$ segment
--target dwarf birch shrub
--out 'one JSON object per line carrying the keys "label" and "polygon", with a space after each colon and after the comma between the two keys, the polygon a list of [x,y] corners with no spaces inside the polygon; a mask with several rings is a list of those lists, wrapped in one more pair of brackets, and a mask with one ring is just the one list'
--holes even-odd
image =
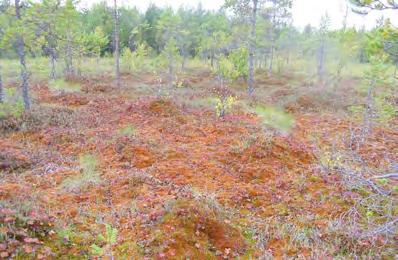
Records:
{"label": "dwarf birch shrub", "polygon": [[226,112],[231,109],[235,102],[236,98],[232,96],[228,86],[230,82],[235,80],[239,77],[239,73],[236,69],[232,61],[225,56],[222,56],[219,61],[218,66],[212,71],[217,75],[219,82],[219,86],[216,90],[217,97],[216,100],[216,104],[215,108],[217,116],[221,117],[221,118],[225,116]]}

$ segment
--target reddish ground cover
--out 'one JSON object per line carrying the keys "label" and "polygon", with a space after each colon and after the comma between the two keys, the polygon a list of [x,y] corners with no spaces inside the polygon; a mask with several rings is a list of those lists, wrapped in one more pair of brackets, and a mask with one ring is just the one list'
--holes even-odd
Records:
{"label": "reddish ground cover", "polygon": [[[40,102],[70,107],[72,116],[52,125],[32,131],[19,131],[6,133],[0,137],[0,170],[4,171],[0,185],[0,199],[9,203],[1,207],[0,222],[17,224],[2,226],[9,239],[0,244],[0,256],[5,258],[16,254],[39,258],[88,255],[97,235],[103,232],[103,223],[108,223],[119,230],[117,244],[112,247],[121,260],[125,256],[143,257],[159,259],[176,259],[182,257],[193,259],[232,258],[255,258],[267,252],[275,257],[290,256],[310,257],[313,249],[309,243],[292,243],[292,235],[281,236],[268,220],[289,223],[304,230],[309,227],[321,230],[318,239],[327,242],[333,235],[326,233],[328,223],[337,218],[353,204],[350,199],[341,195],[347,191],[337,182],[339,177],[321,175],[310,136],[317,132],[325,145],[333,141],[332,136],[322,136],[326,127],[334,136],[347,129],[349,123],[334,116],[311,113],[295,115],[296,123],[291,135],[264,136],[257,118],[253,114],[241,112],[229,115],[223,120],[217,118],[213,111],[184,106],[170,99],[161,99],[149,96],[132,100],[125,95],[125,91],[110,94],[99,85],[92,88],[85,86],[84,92],[69,94],[52,93],[46,87],[36,89]],[[388,153],[393,156],[397,148],[398,132],[381,128],[376,131],[363,154],[377,165],[382,163],[381,154]],[[91,154],[97,158],[99,181],[80,189],[63,189],[66,180],[83,174],[78,155]],[[130,124],[135,129],[133,134],[121,134],[118,130]],[[310,104],[306,96],[298,101]],[[194,78],[188,84],[196,84],[200,79]],[[71,233],[60,232],[73,226]],[[268,237],[261,246],[261,235]],[[19,205],[15,210],[9,205]]]}

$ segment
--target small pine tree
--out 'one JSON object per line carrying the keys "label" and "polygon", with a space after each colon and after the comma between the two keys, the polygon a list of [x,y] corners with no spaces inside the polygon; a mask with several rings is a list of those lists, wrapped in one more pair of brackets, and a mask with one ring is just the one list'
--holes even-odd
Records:
{"label": "small pine tree", "polygon": [[134,70],[139,72],[145,69],[145,59],[148,55],[148,52],[146,47],[145,44],[139,44],[136,49],[133,53],[132,65]]}
{"label": "small pine tree", "polygon": [[322,16],[320,23],[319,30],[319,44],[317,56],[317,72],[319,80],[322,81],[324,77],[325,71],[326,47],[327,48],[326,44],[327,40],[330,23],[330,19],[328,14],[326,12],[326,14]]}
{"label": "small pine tree", "polygon": [[230,53],[228,57],[229,59],[233,64],[237,74],[238,74],[238,77],[242,77],[246,80],[248,76],[248,54],[249,56],[248,49],[245,47],[241,47],[234,50]]}
{"label": "small pine tree", "polygon": [[122,51],[121,58],[121,62],[122,66],[126,71],[131,72],[132,72],[133,68],[133,52],[129,49],[131,48],[125,47]]}
{"label": "small pine tree", "polygon": [[105,224],[105,232],[104,234],[100,234],[98,237],[99,242],[105,244],[101,247],[95,244],[91,244],[92,253],[93,255],[100,256],[106,256],[110,259],[114,259],[112,248],[117,242],[118,230],[110,225],[109,224]]}
{"label": "small pine tree", "polygon": [[181,58],[179,52],[176,41],[172,36],[167,42],[162,52],[163,59],[164,58],[167,62],[168,71],[169,77],[169,83],[170,87],[172,87],[174,83],[175,77],[175,68],[176,64],[180,59]]}
{"label": "small pine tree", "polygon": [[[375,55],[370,57],[370,62],[371,66],[369,70],[364,74],[364,83],[361,87],[361,90],[366,93],[366,99],[365,108],[363,112],[363,118],[362,137],[363,141],[366,136],[372,131],[372,123],[374,118],[378,117],[378,113],[382,113],[382,109],[386,105],[382,102],[386,99],[381,99],[376,92],[376,89],[384,85],[389,85],[390,78],[388,74],[387,75],[388,67],[386,60],[386,55],[382,54],[380,55]],[[378,103],[375,103],[377,99]]]}
{"label": "small pine tree", "polygon": [[148,52],[145,45],[144,44],[140,44],[136,47],[138,48],[133,52],[127,47],[123,49],[121,57],[122,65],[127,71],[132,72],[139,72],[145,69],[145,58],[147,57],[148,53]]}

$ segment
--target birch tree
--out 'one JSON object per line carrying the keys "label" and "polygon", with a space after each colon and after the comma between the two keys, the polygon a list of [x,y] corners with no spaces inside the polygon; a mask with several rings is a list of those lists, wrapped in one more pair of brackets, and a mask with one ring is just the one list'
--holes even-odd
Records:
{"label": "birch tree", "polygon": [[44,39],[43,48],[45,55],[49,57],[50,71],[50,79],[56,79],[56,64],[59,54],[59,43],[61,35],[61,31],[59,29],[59,25],[61,20],[59,19],[60,13],[60,1],[56,0],[42,0],[41,2],[35,3],[29,11],[29,23],[34,24],[37,29],[37,33],[41,35]]}
{"label": "birch tree", "polygon": [[5,99],[5,95],[3,85],[1,71],[2,73],[1,64],[0,67],[0,103],[3,103]]}
{"label": "birch tree", "polygon": [[157,37],[159,44],[163,47],[162,54],[163,57],[167,62],[169,81],[170,88],[173,84],[175,79],[175,65],[180,59],[178,44],[177,39],[180,38],[181,40],[180,34],[182,33],[181,26],[181,20],[179,16],[177,16],[171,8],[168,8],[160,17],[157,23],[156,28],[158,29],[158,33]]}
{"label": "birch tree", "polygon": [[120,87],[120,52],[119,47],[120,49],[119,42],[119,16],[118,11],[117,0],[114,0],[114,48],[115,68],[115,73],[116,83],[117,87]]}
{"label": "birch tree", "polygon": [[62,40],[60,43],[60,47],[63,51],[64,58],[65,64],[65,75],[67,78],[75,76],[77,71],[75,65],[75,59],[77,55],[81,38],[81,27],[79,23],[79,14],[74,4],[73,0],[66,0],[65,5],[62,9],[58,18],[58,22],[60,27],[60,31],[59,34]]}
{"label": "birch tree", "polygon": [[[2,40],[4,36],[5,31],[4,29],[6,26],[6,18],[4,14],[3,15],[3,11],[1,14],[0,12],[0,49],[1,51],[1,46]],[[1,63],[0,65],[0,103],[3,103],[5,100],[5,95],[2,78],[2,72]]]}
{"label": "birch tree", "polygon": [[24,105],[25,110],[29,110],[31,107],[31,103],[29,93],[29,75],[26,62],[25,44],[24,35],[20,32],[22,27],[24,26],[22,18],[21,9],[22,8],[20,0],[15,0],[15,17],[17,21],[16,25],[18,29],[15,35],[16,39],[16,50],[19,58],[20,66],[21,71],[20,72],[21,84],[22,94]]}
{"label": "birch tree", "polygon": [[327,13],[326,14],[322,16],[320,23],[319,30],[319,44],[317,54],[317,74],[320,81],[322,81],[324,76],[325,70],[326,49],[327,37],[328,32],[330,23],[330,19]]}
{"label": "birch tree", "polygon": [[251,30],[249,42],[249,48],[248,63],[249,67],[248,78],[248,92],[251,97],[254,91],[254,62],[256,46],[256,24],[257,18],[258,0],[252,0],[252,12],[251,19],[250,24],[251,22]]}

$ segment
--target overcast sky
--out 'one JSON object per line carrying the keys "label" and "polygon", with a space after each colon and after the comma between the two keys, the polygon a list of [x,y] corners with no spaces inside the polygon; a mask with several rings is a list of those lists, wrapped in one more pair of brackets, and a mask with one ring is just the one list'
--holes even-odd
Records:
{"label": "overcast sky", "polygon": [[[346,0],[293,0],[293,21],[295,26],[302,28],[308,24],[315,26],[319,25],[320,17],[327,12],[331,19],[331,28],[337,28],[341,27],[346,8]],[[197,6],[200,1],[204,9],[218,10],[224,2],[224,0],[118,0],[121,5],[135,6],[144,12],[151,2],[159,6],[170,6],[177,8],[182,5],[187,6]],[[348,17],[348,24],[351,26],[355,26],[358,28],[365,26],[368,28],[372,28],[377,18],[383,15],[390,18],[394,25],[398,26],[398,10],[393,11],[375,11],[366,16],[362,16],[351,12]],[[96,2],[100,2],[102,0],[81,0],[81,6],[87,7]],[[109,0],[107,1],[111,3],[113,1]]]}

